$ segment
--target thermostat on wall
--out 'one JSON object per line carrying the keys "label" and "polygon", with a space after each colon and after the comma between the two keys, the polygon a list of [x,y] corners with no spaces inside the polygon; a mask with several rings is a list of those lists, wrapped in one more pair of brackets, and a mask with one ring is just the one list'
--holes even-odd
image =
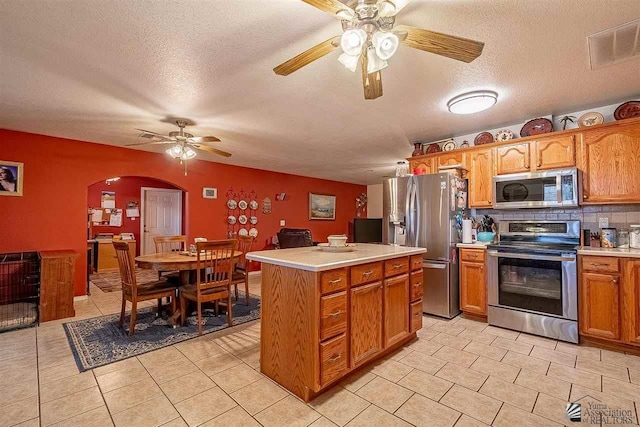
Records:
{"label": "thermostat on wall", "polygon": [[203,191],[202,194],[203,198],[213,199],[217,199],[217,188],[205,187],[203,187]]}

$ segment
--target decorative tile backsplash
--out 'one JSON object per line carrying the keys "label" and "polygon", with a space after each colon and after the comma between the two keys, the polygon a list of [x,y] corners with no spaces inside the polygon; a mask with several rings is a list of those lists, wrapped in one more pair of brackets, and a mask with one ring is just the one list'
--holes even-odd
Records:
{"label": "decorative tile backsplash", "polygon": [[584,207],[567,209],[528,209],[508,210],[486,209],[476,209],[474,216],[488,215],[498,222],[505,220],[580,220],[582,229],[588,229],[594,231],[599,229],[598,223],[600,218],[607,217],[609,221],[609,227],[620,229],[628,229],[631,224],[640,224],[640,204],[629,204],[627,205],[585,206]]}

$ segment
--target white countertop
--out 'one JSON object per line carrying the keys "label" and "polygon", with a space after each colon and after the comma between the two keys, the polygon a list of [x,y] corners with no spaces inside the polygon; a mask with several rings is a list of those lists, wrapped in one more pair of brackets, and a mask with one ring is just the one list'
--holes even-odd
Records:
{"label": "white countertop", "polygon": [[610,256],[621,257],[640,258],[640,249],[633,249],[611,248],[594,247],[586,246],[581,246],[577,252],[580,255]]}
{"label": "white countertop", "polygon": [[487,245],[488,245],[494,242],[482,242],[478,241],[474,243],[459,243],[456,245],[458,248],[477,249],[486,249]]}
{"label": "white countertop", "polygon": [[374,244],[357,244],[354,251],[341,253],[325,252],[319,247],[308,247],[251,252],[247,253],[246,258],[250,260],[309,271],[322,271],[405,256],[421,254],[426,252],[426,248],[421,248]]}

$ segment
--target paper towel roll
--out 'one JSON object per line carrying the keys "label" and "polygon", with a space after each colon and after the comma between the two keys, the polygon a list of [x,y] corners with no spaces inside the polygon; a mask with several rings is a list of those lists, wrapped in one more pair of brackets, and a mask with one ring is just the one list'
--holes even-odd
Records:
{"label": "paper towel roll", "polygon": [[472,221],[470,220],[463,220],[462,223],[462,243],[472,243]]}

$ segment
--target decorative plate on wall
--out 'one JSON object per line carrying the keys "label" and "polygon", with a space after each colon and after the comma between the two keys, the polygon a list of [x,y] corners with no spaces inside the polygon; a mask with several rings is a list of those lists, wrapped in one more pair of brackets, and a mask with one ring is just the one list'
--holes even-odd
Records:
{"label": "decorative plate on wall", "polygon": [[475,137],[474,141],[474,145],[481,145],[494,142],[494,137],[491,133],[487,132],[482,132]]}
{"label": "decorative plate on wall", "polygon": [[258,230],[255,228],[251,228],[248,233],[249,233],[249,236],[256,238],[258,234]]}
{"label": "decorative plate on wall", "polygon": [[258,202],[255,200],[253,200],[249,202],[249,205],[250,209],[255,210],[257,210],[259,205],[258,206]]}
{"label": "decorative plate on wall", "polygon": [[595,112],[589,112],[584,114],[578,118],[578,126],[582,128],[583,127],[587,127],[597,125],[604,123],[604,117],[601,113]]}
{"label": "decorative plate on wall", "polygon": [[237,202],[235,200],[231,199],[227,201],[227,207],[232,210],[236,209],[237,205]]}
{"label": "decorative plate on wall", "polygon": [[227,220],[230,225],[234,225],[236,222],[236,217],[232,215],[230,215]]}
{"label": "decorative plate on wall", "polygon": [[238,222],[243,225],[247,223],[248,220],[246,215],[240,215],[238,218]]}
{"label": "decorative plate on wall", "polygon": [[553,123],[549,119],[543,118],[537,118],[525,123],[520,132],[521,137],[527,137],[532,135],[536,135],[540,134],[549,133],[553,131]]}
{"label": "decorative plate on wall", "polygon": [[248,235],[248,231],[245,229],[243,228],[238,231],[238,235],[242,236],[246,236]]}
{"label": "decorative plate on wall", "polygon": [[248,203],[244,200],[240,200],[238,203],[238,207],[242,210],[246,210],[248,206]]}
{"label": "decorative plate on wall", "polygon": [[496,141],[503,142],[503,141],[507,141],[513,139],[514,135],[512,131],[507,129],[505,129],[497,132],[495,137]]}
{"label": "decorative plate on wall", "polygon": [[258,220],[259,219],[255,216],[251,216],[249,220],[252,225],[253,225],[257,224]]}
{"label": "decorative plate on wall", "polygon": [[614,120],[620,120],[640,116],[640,101],[630,101],[624,103],[617,107],[614,113]]}

